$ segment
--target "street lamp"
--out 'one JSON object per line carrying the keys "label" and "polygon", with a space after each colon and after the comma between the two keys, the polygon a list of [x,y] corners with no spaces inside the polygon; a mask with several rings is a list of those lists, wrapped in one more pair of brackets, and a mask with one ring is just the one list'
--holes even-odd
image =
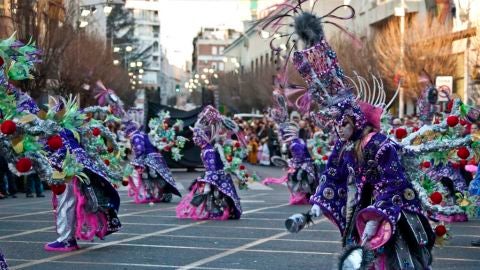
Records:
{"label": "street lamp", "polygon": [[[394,12],[396,17],[400,17],[400,69],[403,74],[404,71],[404,50],[405,44],[404,44],[405,22],[405,17],[406,9],[405,0],[401,0],[401,5],[400,7],[396,7]],[[402,85],[402,81],[400,81],[399,96],[399,112],[398,116],[401,120],[404,116],[404,109],[405,105],[404,94],[404,89]]]}
{"label": "street lamp", "polygon": [[131,46],[126,46],[125,50],[128,52],[131,52],[133,49],[133,47]]}
{"label": "street lamp", "polygon": [[116,59],[114,60],[113,61],[114,66],[115,65],[119,65],[120,61]]}

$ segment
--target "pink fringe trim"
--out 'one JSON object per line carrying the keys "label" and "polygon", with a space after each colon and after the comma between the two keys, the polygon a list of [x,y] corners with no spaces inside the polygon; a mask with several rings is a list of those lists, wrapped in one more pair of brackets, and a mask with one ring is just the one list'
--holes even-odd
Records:
{"label": "pink fringe trim", "polygon": [[136,169],[137,171],[138,179],[138,185],[135,185],[135,184],[132,178],[129,179],[128,194],[129,197],[133,197],[136,204],[143,204],[153,202],[157,203],[162,201],[162,195],[163,193],[159,187],[156,187],[159,189],[153,192],[157,194],[149,194],[149,193],[145,188],[145,186],[142,180],[142,177],[143,169],[139,168],[140,169]]}
{"label": "pink fringe trim", "polygon": [[77,220],[76,229],[76,238],[78,239],[90,241],[93,240],[95,235],[101,239],[103,239],[107,232],[107,220],[105,214],[99,210],[95,213],[89,213],[84,210],[85,206],[87,202],[86,198],[80,191],[78,185],[78,179],[75,177],[72,182],[74,186],[74,193],[77,201],[76,208],[76,216]]}
{"label": "pink fringe trim", "polygon": [[286,183],[288,179],[288,175],[285,175],[280,178],[273,178],[269,177],[264,179],[261,183],[265,185],[272,184],[281,184]]}
{"label": "pink fringe trim", "polygon": [[200,206],[196,207],[190,204],[191,201],[197,189],[201,189],[203,192],[203,185],[198,182],[192,186],[192,190],[188,194],[188,195],[184,197],[176,208],[176,214],[177,218],[183,219],[204,220],[227,220],[230,215],[230,210],[228,207],[224,209],[223,215],[218,217],[212,216],[209,212],[205,210],[205,203],[202,203]]}
{"label": "pink fringe trim", "polygon": [[303,193],[291,193],[290,195],[290,199],[289,201],[290,205],[305,205],[309,204],[309,200],[307,196],[307,194]]}

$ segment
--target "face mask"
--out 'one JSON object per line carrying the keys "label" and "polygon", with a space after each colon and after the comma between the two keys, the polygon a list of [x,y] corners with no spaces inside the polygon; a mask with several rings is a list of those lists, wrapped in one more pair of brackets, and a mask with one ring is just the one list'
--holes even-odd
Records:
{"label": "face mask", "polygon": [[342,125],[336,127],[337,133],[339,134],[340,140],[344,141],[348,141],[352,136],[354,131],[354,126],[348,121],[344,121]]}

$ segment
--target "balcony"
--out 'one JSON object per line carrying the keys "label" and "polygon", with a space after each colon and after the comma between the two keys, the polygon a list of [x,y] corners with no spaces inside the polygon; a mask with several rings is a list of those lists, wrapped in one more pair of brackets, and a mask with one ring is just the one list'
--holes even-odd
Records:
{"label": "balcony", "polygon": [[[360,9],[360,15],[368,16],[368,24],[371,25],[377,23],[390,17],[394,16],[395,8],[401,5],[399,0],[376,0],[378,1],[373,1],[368,5]],[[406,13],[414,13],[420,11],[424,2],[417,0],[405,0],[405,3],[408,8]]]}

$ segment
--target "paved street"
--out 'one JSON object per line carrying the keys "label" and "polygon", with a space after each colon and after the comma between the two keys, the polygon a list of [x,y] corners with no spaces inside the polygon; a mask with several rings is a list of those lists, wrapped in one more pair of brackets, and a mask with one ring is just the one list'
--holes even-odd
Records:
{"label": "paved street", "polygon": [[[49,191],[46,198],[25,198],[21,193],[18,199],[9,199],[0,201],[0,246],[4,252],[11,269],[154,269],[325,269],[334,269],[340,249],[339,235],[335,228],[324,219],[317,220],[317,224],[296,235],[287,233],[283,226],[285,218],[294,213],[308,210],[308,206],[289,206],[287,189],[283,186],[265,187],[259,184],[240,192],[244,213],[240,221],[204,221],[178,220],[175,216],[175,207],[179,199],[175,199],[171,204],[136,205],[127,196],[125,191],[121,191],[122,202],[120,215],[123,226],[121,232],[111,235],[104,241],[80,242],[81,250],[69,253],[48,253],[43,250],[44,243],[56,239]],[[452,225],[454,237],[445,247],[435,249],[435,260],[434,269],[460,269],[464,270],[480,268],[480,249],[469,246],[471,239],[480,237],[480,220]],[[175,172],[175,176],[183,187],[188,187],[189,182],[200,173]],[[274,168],[254,167],[260,176],[279,176],[281,171]]]}

